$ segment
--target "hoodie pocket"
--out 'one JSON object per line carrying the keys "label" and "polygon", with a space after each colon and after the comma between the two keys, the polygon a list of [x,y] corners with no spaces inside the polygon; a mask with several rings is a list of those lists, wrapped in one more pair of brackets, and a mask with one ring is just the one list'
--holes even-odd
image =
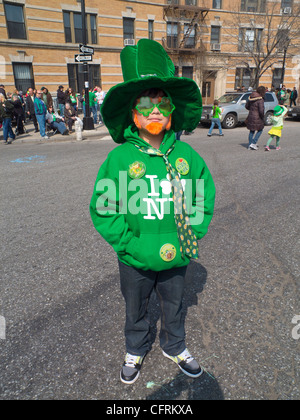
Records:
{"label": "hoodie pocket", "polygon": [[140,237],[135,237],[129,242],[124,255],[119,255],[119,259],[126,264],[144,270],[149,270],[158,271],[167,270],[176,267],[180,267],[188,265],[189,261],[188,257],[181,258],[180,247],[177,231],[174,232],[157,234],[146,233],[142,233]]}

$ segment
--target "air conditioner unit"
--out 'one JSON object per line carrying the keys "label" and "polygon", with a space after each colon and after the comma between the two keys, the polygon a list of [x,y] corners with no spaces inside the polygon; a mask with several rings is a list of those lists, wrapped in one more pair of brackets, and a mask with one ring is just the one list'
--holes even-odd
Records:
{"label": "air conditioner unit", "polygon": [[135,40],[133,39],[125,39],[124,42],[124,46],[134,46],[135,44]]}
{"label": "air conditioner unit", "polygon": [[286,14],[291,14],[292,12],[292,8],[291,7],[287,7],[283,9],[283,13]]}
{"label": "air conditioner unit", "polygon": [[219,43],[214,43],[212,44],[211,45],[211,50],[214,51],[221,51],[221,44]]}

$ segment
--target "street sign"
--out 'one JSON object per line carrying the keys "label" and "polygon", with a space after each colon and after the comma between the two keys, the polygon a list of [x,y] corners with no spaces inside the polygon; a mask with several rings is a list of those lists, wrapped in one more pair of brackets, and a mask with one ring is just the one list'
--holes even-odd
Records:
{"label": "street sign", "polygon": [[93,61],[93,57],[92,55],[88,55],[78,54],[79,55],[75,55],[75,62],[79,62],[77,63],[84,62],[89,62]]}
{"label": "street sign", "polygon": [[80,52],[84,54],[92,54],[93,56],[94,52],[94,48],[89,46],[83,45],[85,44],[80,44],[79,49]]}

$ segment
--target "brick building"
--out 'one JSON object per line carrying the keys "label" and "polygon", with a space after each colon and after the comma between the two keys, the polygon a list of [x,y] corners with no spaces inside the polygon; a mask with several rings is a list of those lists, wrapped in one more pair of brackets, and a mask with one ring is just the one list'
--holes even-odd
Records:
{"label": "brick building", "polygon": [[[251,54],[267,36],[268,28],[274,33],[278,32],[278,27],[285,28],[284,19],[294,15],[294,11],[299,9],[300,0],[157,0],[151,1],[127,0],[86,0],[86,20],[88,44],[93,46],[95,50],[93,61],[89,68],[90,85],[101,85],[105,91],[123,80],[119,56],[124,45],[131,45],[143,38],[150,38],[162,43],[172,59],[176,68],[177,75],[193,78],[202,90],[203,95],[208,102],[228,91],[243,85],[248,88],[253,82],[253,74],[256,64]],[[44,0],[0,0],[0,82],[6,86],[6,90],[12,90],[15,86],[24,91],[30,86],[40,87],[45,86],[54,94],[60,84],[66,87],[71,86],[77,91],[81,91],[83,87],[82,66],[75,62],[74,56],[78,53],[78,46],[82,41],[81,2],[76,0],[53,0],[49,3]],[[293,38],[293,46],[286,49],[283,42],[277,46],[272,64],[260,79],[260,83],[270,87],[279,85],[282,80],[282,72],[284,68],[284,82],[287,88],[299,87],[300,59],[300,38],[297,30],[300,26],[298,14],[289,33],[282,31],[284,38]],[[266,6],[272,4],[274,17],[271,23],[267,19]]]}

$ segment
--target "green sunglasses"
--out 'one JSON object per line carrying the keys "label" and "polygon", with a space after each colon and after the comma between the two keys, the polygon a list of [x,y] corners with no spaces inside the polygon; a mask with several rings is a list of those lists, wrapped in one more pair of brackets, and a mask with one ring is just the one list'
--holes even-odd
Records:
{"label": "green sunglasses", "polygon": [[[146,96],[148,97],[142,97],[138,99],[138,103],[135,108],[139,113],[146,117],[147,117],[152,113],[155,108],[157,108],[164,117],[167,117],[171,115],[175,109],[175,107],[170,97],[163,97],[153,98]],[[154,103],[153,100],[157,100],[158,98],[158,103]]]}

